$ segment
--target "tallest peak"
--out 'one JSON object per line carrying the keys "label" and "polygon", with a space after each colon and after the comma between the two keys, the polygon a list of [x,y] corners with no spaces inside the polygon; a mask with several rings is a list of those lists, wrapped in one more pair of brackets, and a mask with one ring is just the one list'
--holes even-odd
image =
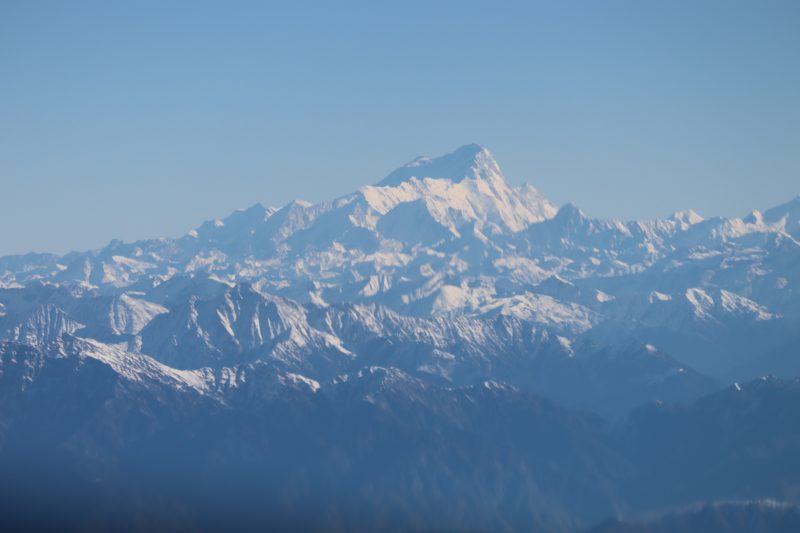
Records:
{"label": "tallest peak", "polygon": [[453,152],[439,157],[420,156],[387,176],[377,185],[384,186],[395,186],[414,177],[419,179],[428,178],[450,179],[455,182],[459,182],[465,179],[502,179],[502,173],[497,163],[489,150],[478,144],[473,143],[462,146]]}
{"label": "tallest peak", "polygon": [[487,149],[481,145],[475,143],[471,143],[462,146],[455,151],[454,154],[457,153],[469,154],[475,156],[482,152],[490,153]]}

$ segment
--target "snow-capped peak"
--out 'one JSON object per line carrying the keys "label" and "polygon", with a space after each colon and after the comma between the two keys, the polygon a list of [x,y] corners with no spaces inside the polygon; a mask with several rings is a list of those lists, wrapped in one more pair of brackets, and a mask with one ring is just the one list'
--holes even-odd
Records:
{"label": "snow-capped peak", "polygon": [[573,223],[585,220],[587,218],[585,214],[578,206],[571,202],[568,202],[559,208],[554,217],[558,221],[564,223],[568,222]]}
{"label": "snow-capped peak", "polygon": [[785,231],[796,238],[800,237],[800,194],[793,199],[783,204],[774,207],[768,210],[763,214],[763,218],[766,222],[776,224],[782,224]]}
{"label": "snow-capped peak", "polygon": [[376,185],[363,187],[359,191],[371,209],[380,216],[384,216],[401,204],[419,203],[424,211],[439,224],[456,236],[465,225],[477,223],[479,232],[488,227],[487,235],[509,230],[516,233],[530,224],[551,218],[557,209],[531,186],[512,188],[507,185],[499,166],[487,149],[472,143],[439,158],[420,157],[392,173]]}
{"label": "snow-capped peak", "polygon": [[689,209],[690,210],[676,211],[671,215],[670,219],[676,222],[682,223],[686,225],[692,225],[703,221],[705,219],[693,210]]}
{"label": "snow-capped peak", "polygon": [[504,181],[502,171],[489,150],[477,144],[468,144],[451,153],[435,158],[420,156],[409,163],[391,173],[377,184],[381,186],[396,186],[413,178],[422,179],[426,178],[443,179],[448,179],[456,183],[466,179],[493,181],[499,180]]}

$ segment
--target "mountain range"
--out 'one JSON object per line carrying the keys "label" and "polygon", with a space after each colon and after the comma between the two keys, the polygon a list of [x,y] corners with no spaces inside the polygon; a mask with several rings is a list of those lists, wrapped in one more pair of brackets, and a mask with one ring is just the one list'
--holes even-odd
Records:
{"label": "mountain range", "polygon": [[[721,501],[781,501],[779,520],[795,520],[800,491],[800,278],[800,196],[768,210],[736,218],[705,218],[688,209],[661,220],[625,221],[592,219],[572,203],[558,208],[532,186],[511,187],[488,149],[472,144],[438,158],[420,157],[356,192],[319,204],[296,201],[279,208],[257,205],[205,223],[181,237],[110,243],[99,250],[0,257],[0,467],[5,515],[21,524],[73,528],[127,527],[238,528],[453,530],[583,530],[609,519]],[[690,528],[697,512],[652,522]],[[730,513],[772,513],[776,506],[748,503]],[[644,527],[609,521],[600,531]]]}

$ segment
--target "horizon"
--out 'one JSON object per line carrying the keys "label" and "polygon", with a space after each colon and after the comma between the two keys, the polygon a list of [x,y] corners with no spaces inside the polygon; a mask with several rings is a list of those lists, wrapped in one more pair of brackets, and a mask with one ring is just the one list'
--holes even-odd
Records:
{"label": "horizon", "polygon": [[338,197],[377,181],[418,154],[442,155],[469,141],[490,148],[513,186],[529,183],[558,206],[572,202],[593,218],[628,220],[659,219],[690,208],[705,217],[739,217],[780,204],[797,195],[800,136],[800,66],[792,59],[800,50],[800,6],[793,3],[731,4],[681,2],[652,7],[622,1],[615,6],[511,5],[496,10],[472,3],[411,4],[400,7],[349,3],[341,7],[280,6],[246,2],[231,10],[207,1],[186,5],[146,2],[130,6],[89,1],[69,5],[8,3],[0,8],[0,65],[7,81],[0,88],[0,175],[6,193],[0,197],[0,225],[16,229],[0,242],[0,255],[95,249],[110,241],[179,236],[200,223],[257,203],[278,207],[297,198],[316,203]]}
{"label": "horizon", "polygon": [[[491,148],[478,143],[470,142],[443,154],[420,154],[410,159],[404,164],[387,173],[383,176],[361,186],[354,190],[339,196],[316,202],[311,202],[303,198],[295,198],[279,205],[267,204],[257,201],[246,206],[236,208],[226,213],[199,221],[181,234],[167,235],[142,236],[129,239],[114,237],[102,244],[93,247],[81,249],[74,248],[60,251],[42,250],[31,250],[20,253],[2,254],[0,257],[17,256],[23,256],[29,254],[49,254],[60,256],[73,252],[100,250],[116,242],[129,244],[137,242],[163,238],[168,239],[178,239],[192,233],[203,224],[219,220],[224,220],[235,213],[249,210],[255,207],[277,211],[295,202],[313,205],[356,194],[364,187],[372,186],[374,187],[391,186],[379,184],[393,173],[410,165],[419,159],[424,158],[436,159],[451,155],[468,147],[476,147],[487,150],[493,156]],[[570,200],[554,206],[559,210],[566,206],[575,206],[585,215],[592,219],[626,222],[642,222],[669,219],[677,215],[691,213],[698,215],[704,220],[716,218],[741,219],[755,212],[763,212],[775,207],[790,203],[794,200],[800,198],[800,194],[795,194],[789,198],[773,205],[752,209],[746,213],[734,216],[706,215],[691,208],[677,209],[662,216],[633,219],[611,218],[594,217],[582,206]],[[532,185],[539,193],[543,193],[534,184],[526,182],[518,183],[510,183],[503,169],[502,163],[494,158],[503,173],[503,177],[508,184],[513,187]],[[544,198],[549,199],[545,193]]]}

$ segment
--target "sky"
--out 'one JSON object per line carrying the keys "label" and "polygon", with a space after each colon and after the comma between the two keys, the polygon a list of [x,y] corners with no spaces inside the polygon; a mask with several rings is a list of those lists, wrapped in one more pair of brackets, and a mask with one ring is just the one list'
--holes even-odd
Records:
{"label": "sky", "polygon": [[800,2],[675,1],[531,2],[334,2],[74,1],[4,0],[0,10],[0,255],[44,251],[60,253],[100,247],[117,237],[127,241],[160,236],[179,236],[204,221],[256,203],[279,206],[293,199],[325,201],[375,182],[419,154],[440,155],[472,141],[491,149],[511,184],[531,183],[557,204],[573,201],[592,217],[651,220],[689,207],[704,215],[739,216],[788,201],[800,192]]}

